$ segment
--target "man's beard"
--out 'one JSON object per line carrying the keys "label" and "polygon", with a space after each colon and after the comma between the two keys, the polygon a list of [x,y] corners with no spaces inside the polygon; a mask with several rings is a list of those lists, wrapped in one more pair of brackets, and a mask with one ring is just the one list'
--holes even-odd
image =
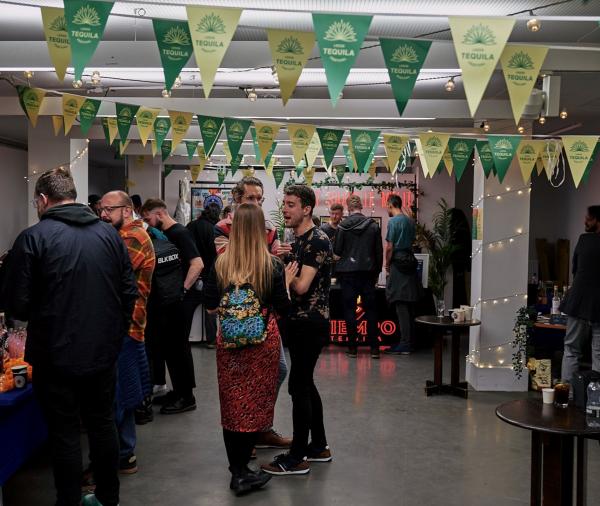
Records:
{"label": "man's beard", "polygon": [[163,222],[161,220],[157,219],[155,228],[162,231],[163,229]]}

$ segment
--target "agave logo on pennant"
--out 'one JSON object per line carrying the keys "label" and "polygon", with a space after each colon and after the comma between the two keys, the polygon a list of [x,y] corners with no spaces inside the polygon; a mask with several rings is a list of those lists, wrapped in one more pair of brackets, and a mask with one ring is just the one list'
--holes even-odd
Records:
{"label": "agave logo on pennant", "polygon": [[175,125],[179,127],[186,126],[186,120],[183,116],[179,115],[181,116],[177,116],[174,122]]}
{"label": "agave logo on pennant", "polygon": [[79,26],[79,30],[72,30],[71,35],[81,44],[89,44],[94,40],[99,41],[99,32],[93,28],[101,27],[101,22],[100,17],[96,9],[92,6],[88,4],[83,6],[77,11],[73,17],[72,23]]}
{"label": "agave logo on pennant", "polygon": [[462,142],[455,143],[457,144],[454,147],[454,152],[457,153],[463,154],[468,152],[469,150],[468,145],[464,142],[460,141]]}
{"label": "agave logo on pennant", "polygon": [[38,108],[40,105],[40,101],[36,92],[31,89],[28,89],[23,95],[23,100],[22,98],[24,105],[28,108]]}
{"label": "agave logo on pennant", "polygon": [[277,52],[280,53],[292,55],[298,55],[303,54],[304,50],[302,45],[298,38],[292,36],[288,36],[283,39],[279,44],[277,48]]}
{"label": "agave logo on pennant", "polygon": [[67,33],[67,27],[66,20],[64,16],[57,16],[50,24],[49,26],[50,30],[54,31],[63,32]]}
{"label": "agave logo on pennant", "polygon": [[271,139],[273,135],[273,129],[269,126],[264,126],[259,130],[258,135],[260,140],[264,140],[266,141],[271,140]]}
{"label": "agave logo on pennant", "polygon": [[169,124],[167,120],[163,118],[160,118],[156,120],[155,127],[156,131],[160,133],[166,133],[166,131],[168,131],[170,125]]}
{"label": "agave logo on pennant", "polygon": [[512,149],[512,145],[508,139],[503,138],[503,139],[498,140],[494,145],[495,150],[510,150]]}
{"label": "agave logo on pennant", "polygon": [[586,143],[582,141],[577,141],[570,147],[570,152],[573,153],[579,152],[580,153],[584,152],[588,152],[591,150],[590,149]]}
{"label": "agave logo on pennant", "polygon": [[310,138],[309,137],[309,136],[305,129],[301,128],[297,130],[294,136],[295,139],[301,139],[301,140]]}
{"label": "agave logo on pennant", "polygon": [[147,122],[151,120],[153,116],[153,114],[149,111],[145,110],[147,111],[143,111],[139,114],[138,119],[139,120]]}
{"label": "agave logo on pennant", "polygon": [[218,15],[214,13],[211,13],[204,16],[197,25],[196,31],[202,33],[207,33],[224,34],[226,30],[225,24],[222,18]]}
{"label": "agave logo on pennant", "polygon": [[96,113],[96,109],[93,104],[92,102],[85,101],[80,110],[80,114],[94,114]]}
{"label": "agave logo on pennant", "polygon": [[534,147],[530,144],[523,144],[519,151],[519,161],[527,163],[534,163],[537,158],[537,153]]}
{"label": "agave logo on pennant", "polygon": [[323,52],[333,61],[338,62],[344,62],[350,57],[355,57],[355,53],[354,49],[346,47],[348,43],[357,43],[357,35],[355,30],[351,23],[340,19],[340,20],[333,22],[328,28],[323,39],[333,43],[331,47],[327,47],[323,48]]}
{"label": "agave logo on pennant", "polygon": [[329,132],[325,133],[322,139],[323,144],[324,143],[336,143],[338,142],[338,138],[334,132]]}
{"label": "agave logo on pennant", "polygon": [[407,45],[402,45],[397,48],[394,52],[390,60],[397,63],[416,63],[419,61],[418,56],[415,50],[411,47]]}
{"label": "agave logo on pennant", "polygon": [[74,99],[70,99],[66,101],[65,106],[65,112],[66,112],[70,114],[76,114],[78,108],[78,104],[76,100]]}
{"label": "agave logo on pennant", "polygon": [[52,32],[60,32],[53,35],[48,34],[48,41],[54,44],[56,48],[64,49],[69,46],[69,42],[67,34],[67,27],[66,20],[64,16],[58,16],[49,24],[49,30]]}
{"label": "agave logo on pennant", "polygon": [[462,51],[462,57],[470,65],[474,67],[480,67],[484,65],[486,61],[494,59],[494,55],[486,48],[497,44],[494,32],[488,26],[481,24],[471,26],[464,35],[462,42],[464,45],[473,46],[471,51]]}
{"label": "agave logo on pennant", "polygon": [[228,132],[230,137],[231,137],[231,140],[236,141],[241,141],[242,133],[243,135],[244,130],[243,126],[238,122],[234,122],[230,127]]}
{"label": "agave logo on pennant", "polygon": [[363,153],[370,152],[372,145],[371,137],[366,133],[364,132],[357,136],[356,140],[354,143],[354,151],[359,153]]}
{"label": "agave logo on pennant", "polygon": [[119,115],[122,119],[129,120],[131,117],[132,116],[131,111],[129,108],[122,108]]}
{"label": "agave logo on pennant", "polygon": [[173,47],[169,48],[163,48],[162,50],[169,60],[175,61],[188,60],[190,55],[189,50],[184,49],[184,46],[190,46],[191,44],[190,39],[186,32],[179,26],[173,26],[164,34],[163,43]]}
{"label": "agave logo on pennant", "polygon": [[520,151],[521,156],[522,155],[535,155],[536,153],[534,147],[529,144],[524,144]]}
{"label": "agave logo on pennant", "polygon": [[519,51],[513,55],[510,59],[508,63],[508,67],[515,69],[524,69],[529,70],[533,69],[533,61],[531,57],[527,53],[523,51]]}
{"label": "agave logo on pennant", "polygon": [[426,146],[429,147],[437,147],[441,148],[442,144],[441,140],[437,136],[433,136],[426,142]]}
{"label": "agave logo on pennant", "polygon": [[511,56],[507,66],[512,71],[505,74],[506,79],[510,81],[517,86],[524,86],[534,80],[534,78],[529,71],[533,70],[534,66],[532,58],[524,51],[520,51]]}
{"label": "agave logo on pennant", "polygon": [[215,134],[217,130],[217,125],[215,121],[211,119],[207,119],[202,125],[203,130],[204,130],[209,134]]}
{"label": "agave logo on pennant", "polygon": [[511,143],[509,139],[503,138],[494,143],[494,155],[497,160],[502,161],[512,159],[513,153],[513,148]]}

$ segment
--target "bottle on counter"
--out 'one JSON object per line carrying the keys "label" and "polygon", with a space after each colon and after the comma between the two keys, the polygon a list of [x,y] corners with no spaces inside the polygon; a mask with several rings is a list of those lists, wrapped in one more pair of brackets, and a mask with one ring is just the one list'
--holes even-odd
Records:
{"label": "bottle on counter", "polygon": [[556,315],[560,314],[560,310],[559,309],[561,301],[558,290],[558,285],[554,285],[554,292],[552,300],[551,313],[552,315]]}
{"label": "bottle on counter", "polygon": [[587,388],[586,420],[588,427],[600,427],[600,381],[591,381]]}

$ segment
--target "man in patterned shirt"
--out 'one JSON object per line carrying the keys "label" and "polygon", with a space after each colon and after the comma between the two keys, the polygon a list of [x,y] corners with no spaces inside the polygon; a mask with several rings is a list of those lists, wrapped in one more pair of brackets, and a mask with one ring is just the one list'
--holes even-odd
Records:
{"label": "man in patterned shirt", "polygon": [[155,255],[151,240],[140,219],[134,219],[133,210],[133,203],[128,195],[121,191],[112,191],[102,197],[100,208],[100,216],[103,221],[110,223],[117,229],[127,248],[135,276],[139,294],[134,309],[128,337],[126,335],[118,361],[118,377],[115,418],[119,434],[120,444],[120,459],[119,468],[121,473],[130,474],[137,472],[137,462],[135,454],[136,435],[134,409],[141,404],[145,396],[150,393],[151,384],[144,344],[144,331],[146,324],[146,306],[151,287],[152,277],[155,266]]}
{"label": "man in patterned shirt", "polygon": [[[294,229],[296,240],[292,246],[291,259],[299,263],[299,273],[290,286],[292,305],[289,316],[288,331],[291,368],[289,379],[289,390],[293,404],[293,439],[290,452],[277,456],[273,462],[263,466],[263,470],[275,475],[296,474],[307,474],[310,470],[307,461],[328,462],[332,460],[331,453],[327,444],[323,420],[323,408],[320,396],[313,379],[314,370],[322,348],[329,341],[329,294],[331,281],[332,249],[330,241],[326,234],[312,222],[312,216],[316,201],[314,191],[306,185],[290,185],[285,191],[283,212],[286,226]],[[309,445],[309,433],[312,439]]]}

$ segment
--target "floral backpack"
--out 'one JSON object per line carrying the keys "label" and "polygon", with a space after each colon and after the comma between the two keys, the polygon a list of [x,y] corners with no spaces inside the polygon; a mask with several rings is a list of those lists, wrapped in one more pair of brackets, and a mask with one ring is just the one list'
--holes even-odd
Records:
{"label": "floral backpack", "polygon": [[229,349],[241,348],[250,345],[260,344],[266,340],[269,315],[267,308],[262,305],[254,289],[251,284],[245,284],[238,287],[234,285],[229,285],[221,299],[218,310],[218,316],[220,324],[223,347]]}

